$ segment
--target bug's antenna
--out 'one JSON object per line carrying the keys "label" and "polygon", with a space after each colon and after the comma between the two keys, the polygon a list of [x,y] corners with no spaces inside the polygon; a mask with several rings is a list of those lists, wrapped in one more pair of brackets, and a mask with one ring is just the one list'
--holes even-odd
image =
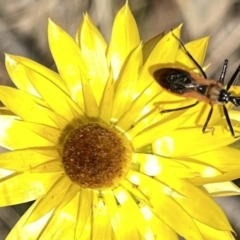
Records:
{"label": "bug's antenna", "polygon": [[237,69],[235,71],[228,83],[226,89],[227,90],[229,90],[232,85],[234,82],[236,78],[240,71],[240,64]]}
{"label": "bug's antenna", "polygon": [[206,79],[207,79],[207,75],[206,74],[202,68],[199,64],[188,51],[185,47],[181,40],[173,33],[172,29],[171,28],[172,35],[177,39],[181,46],[184,50],[187,56],[190,58],[200,71],[204,77]]}
{"label": "bug's antenna", "polygon": [[224,62],[221,73],[220,77],[218,82],[219,82],[223,85],[224,85],[224,81],[227,69],[228,62],[227,58]]}

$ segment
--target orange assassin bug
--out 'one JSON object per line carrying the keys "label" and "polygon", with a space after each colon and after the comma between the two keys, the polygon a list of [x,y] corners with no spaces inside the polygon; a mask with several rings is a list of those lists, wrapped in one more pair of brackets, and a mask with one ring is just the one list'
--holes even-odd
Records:
{"label": "orange assassin bug", "polygon": [[153,74],[154,78],[161,87],[169,92],[179,96],[188,98],[197,99],[195,103],[187,106],[174,109],[169,109],[161,111],[160,113],[164,113],[182,110],[190,108],[196,106],[200,102],[204,102],[210,105],[210,110],[204,125],[202,129],[203,133],[207,133],[206,129],[211,118],[213,111],[213,106],[217,104],[222,105],[223,110],[228,126],[233,137],[236,137],[227,109],[225,105],[230,102],[236,106],[240,106],[240,96],[232,96],[230,92],[228,91],[235,81],[240,71],[240,64],[237,68],[230,79],[225,89],[224,86],[224,81],[227,69],[228,61],[229,60],[225,60],[224,62],[219,80],[214,80],[208,79],[206,74],[202,68],[189,52],[187,50],[182,42],[173,33],[173,35],[179,42],[186,54],[192,61],[200,71],[203,77],[200,76],[194,72],[178,68],[163,68],[156,70]]}

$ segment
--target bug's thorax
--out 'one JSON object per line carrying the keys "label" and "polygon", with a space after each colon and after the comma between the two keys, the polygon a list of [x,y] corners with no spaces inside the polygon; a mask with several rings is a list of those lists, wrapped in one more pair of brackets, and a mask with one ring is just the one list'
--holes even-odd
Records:
{"label": "bug's thorax", "polygon": [[205,95],[208,99],[210,104],[212,105],[217,104],[224,104],[228,102],[229,100],[230,93],[227,92],[219,82],[214,82],[216,83],[212,83],[209,85],[208,86],[206,90]]}
{"label": "bug's thorax", "polygon": [[229,98],[231,94],[226,90],[224,89],[223,85],[219,82],[215,80],[209,79],[205,79],[192,72],[190,74],[191,76],[197,84],[197,91],[202,93],[201,94],[205,96],[202,98],[198,98],[200,101],[208,103],[212,105],[217,104],[225,104],[229,102]]}

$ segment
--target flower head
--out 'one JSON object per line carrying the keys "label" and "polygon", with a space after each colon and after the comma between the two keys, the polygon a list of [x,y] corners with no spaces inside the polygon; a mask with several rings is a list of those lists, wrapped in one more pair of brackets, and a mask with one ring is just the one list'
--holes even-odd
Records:
{"label": "flower head", "polygon": [[[181,48],[172,33],[161,34],[145,44],[141,43],[136,25],[127,3],[118,13],[114,21],[111,40],[109,46],[86,13],[77,34],[75,41],[50,20],[48,29],[49,45],[59,73],[54,72],[28,59],[18,56],[6,55],[6,66],[9,74],[18,89],[0,86],[0,99],[6,107],[1,109],[0,124],[0,145],[12,151],[0,154],[0,206],[6,206],[36,200],[12,230],[7,239],[147,239],[177,239],[177,234],[189,239],[232,239],[232,229],[221,209],[214,202],[210,196],[236,194],[240,191],[229,181],[239,176],[239,167],[234,163],[240,157],[240,152],[226,146],[235,141],[224,126],[221,112],[216,111],[209,124],[215,127],[214,135],[210,133],[202,134],[201,127],[207,112],[205,104],[200,104],[194,108],[167,114],[158,114],[162,108],[183,106],[190,101],[170,94],[163,90],[152,77],[153,70],[165,66],[182,66],[191,71],[197,71],[196,67]],[[186,44],[186,48],[202,66],[209,38],[204,38]],[[175,36],[180,37],[181,26],[173,30]]]}

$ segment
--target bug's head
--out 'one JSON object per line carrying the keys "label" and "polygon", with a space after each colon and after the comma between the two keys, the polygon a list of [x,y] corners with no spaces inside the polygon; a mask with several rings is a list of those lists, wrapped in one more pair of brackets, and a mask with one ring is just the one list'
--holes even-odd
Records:
{"label": "bug's head", "polygon": [[224,104],[228,103],[230,100],[230,94],[227,90],[223,89],[219,92],[218,102]]}

